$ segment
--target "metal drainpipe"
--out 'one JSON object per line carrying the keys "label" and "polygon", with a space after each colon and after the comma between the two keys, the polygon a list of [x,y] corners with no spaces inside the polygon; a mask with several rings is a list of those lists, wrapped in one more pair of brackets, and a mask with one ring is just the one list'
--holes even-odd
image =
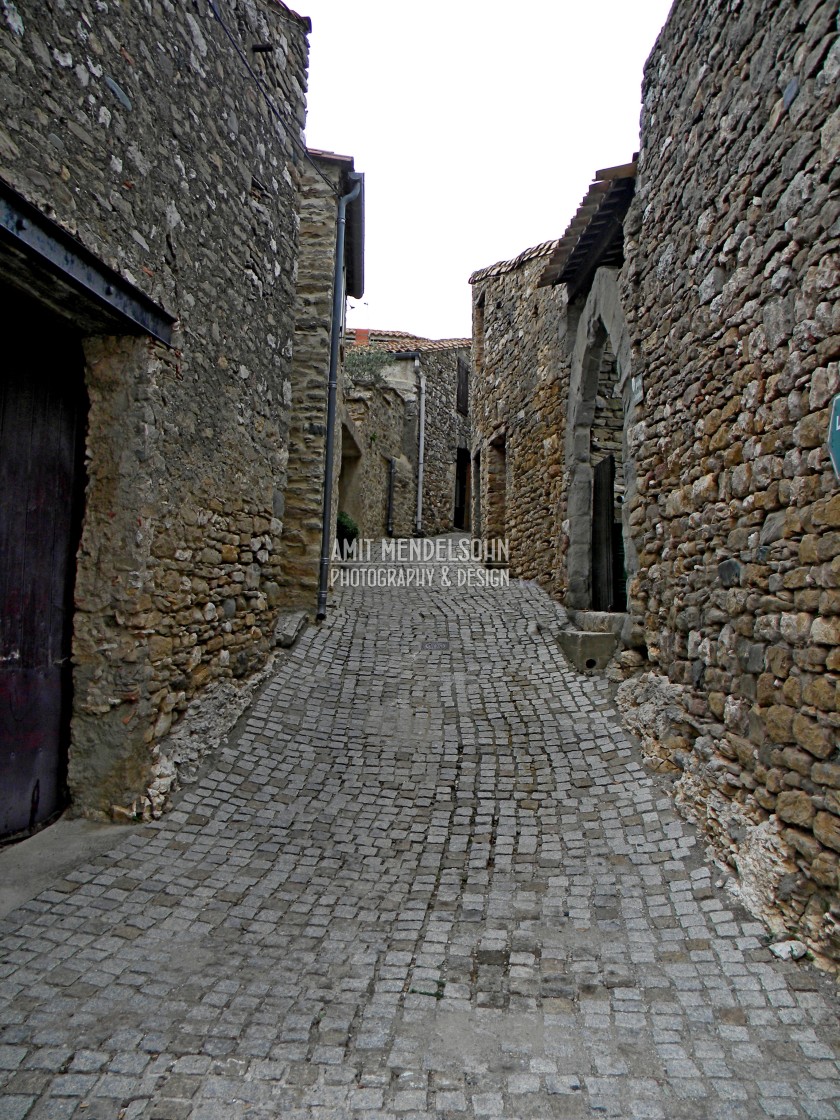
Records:
{"label": "metal drainpipe", "polygon": [[415,531],[418,536],[422,535],[424,463],[425,435],[425,373],[421,370],[419,357],[415,355],[415,371],[419,377],[419,434],[417,480],[416,522]]}
{"label": "metal drainpipe", "polygon": [[334,472],[334,454],[338,364],[345,287],[344,265],[345,251],[346,208],[361,192],[361,178],[348,193],[339,198],[338,207],[331,332],[324,481],[321,553],[316,619],[321,622],[326,616],[330,555],[331,520],[332,516],[332,492]]}
{"label": "metal drainpipe", "polygon": [[394,495],[396,468],[396,459],[391,457],[389,467],[389,480],[387,510],[387,533],[389,538],[393,537],[393,521]]}

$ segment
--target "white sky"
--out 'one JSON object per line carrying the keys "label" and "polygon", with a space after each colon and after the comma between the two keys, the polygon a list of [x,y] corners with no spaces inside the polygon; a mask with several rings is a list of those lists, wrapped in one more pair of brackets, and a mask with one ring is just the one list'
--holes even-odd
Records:
{"label": "white sky", "polygon": [[348,325],[407,331],[433,339],[470,335],[470,273],[564,232],[597,169],[626,162],[637,151],[642,70],[670,6],[670,0],[527,0],[502,4],[497,0],[296,0],[289,0],[295,10],[311,18],[307,140],[308,145],[352,156],[366,178],[366,291],[362,301],[350,301]]}

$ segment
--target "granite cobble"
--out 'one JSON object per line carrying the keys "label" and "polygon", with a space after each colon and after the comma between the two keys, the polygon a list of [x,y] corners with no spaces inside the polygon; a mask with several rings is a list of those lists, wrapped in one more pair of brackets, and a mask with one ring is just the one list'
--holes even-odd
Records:
{"label": "granite cobble", "polygon": [[474,1118],[616,1117],[637,1120],[840,1116],[836,991],[809,964],[775,960],[759,925],[721,885],[722,871],[705,860],[693,828],[675,813],[666,778],[648,773],[612,707],[606,680],[581,676],[566,664],[552,635],[563,611],[533,584],[512,581],[508,588],[353,589],[340,592],[325,624],[305,632],[231,737],[166,818],[137,828],[110,852],[76,868],[0,923],[0,1118],[119,1117],[123,1120]]}

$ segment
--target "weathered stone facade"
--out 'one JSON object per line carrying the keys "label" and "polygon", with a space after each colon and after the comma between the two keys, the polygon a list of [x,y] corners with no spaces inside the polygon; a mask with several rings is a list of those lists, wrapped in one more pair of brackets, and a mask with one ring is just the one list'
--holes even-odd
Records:
{"label": "weathered stone facade", "polygon": [[686,811],[701,821],[721,857],[734,862],[763,912],[804,933],[819,951],[840,960],[838,873],[840,862],[840,488],[827,454],[828,406],[840,387],[840,284],[838,175],[840,46],[836,4],[814,0],[795,7],[751,0],[731,12],[723,4],[677,3],[646,67],[638,189],[625,226],[628,262],[621,276],[622,301],[632,342],[634,370],[644,382],[635,455],[639,487],[629,515],[640,561],[631,588],[631,612],[642,625],[651,665],[674,685],[684,727],[664,748],[669,761],[684,770],[677,791]]}
{"label": "weathered stone facade", "polygon": [[565,343],[566,299],[564,288],[536,287],[555,242],[548,242],[527,251],[514,260],[485,268],[473,275],[474,377],[471,394],[472,433],[474,534],[489,546],[494,539],[508,539],[510,574],[516,578],[535,579],[550,592],[562,597],[564,585],[562,514],[565,497],[563,486],[565,419],[570,363]]}
{"label": "weathered stone facade", "polygon": [[416,430],[416,411],[397,390],[386,385],[365,385],[357,382],[349,389],[346,399],[346,410],[356,432],[358,443],[351,441],[349,454],[346,449],[340,482],[339,508],[353,519],[359,527],[361,538],[375,539],[389,536],[408,537],[413,535],[416,504],[416,482],[415,465],[410,457]]}
{"label": "weathered stone facade", "polygon": [[829,405],[840,387],[837,159],[840,143],[837,81],[840,69],[836,5],[817,1],[791,8],[752,0],[737,5],[676,3],[646,68],[640,160],[618,172],[636,193],[624,223],[626,260],[598,258],[607,242],[593,237],[576,277],[567,265],[611,187],[595,183],[572,235],[474,275],[475,453],[481,459],[481,532],[497,533],[502,509],[514,574],[532,576],[571,607],[591,607],[594,473],[608,451],[617,461],[614,501],[628,590],[625,666],[646,657],[645,673],[620,689],[631,721],[654,764],[678,769],[677,803],[703,826],[719,857],[738,869],[744,898],[776,928],[797,931],[826,959],[840,960],[838,696],[840,692],[840,491],[826,451]]}
{"label": "weathered stone facade", "polygon": [[[268,656],[277,609],[282,503],[286,475],[297,242],[297,201],[309,24],[279,3],[231,0],[223,29],[209,8],[157,2],[138,5],[75,0],[61,4],[5,5],[0,56],[3,120],[0,129],[0,177],[178,319],[172,347],[136,335],[97,337],[82,324],[89,404],[84,519],[77,566],[73,647],[74,698],[69,783],[76,810],[107,815],[113,807],[145,816],[160,809],[184,759],[167,748],[167,734],[189,702],[216,683],[251,673]],[[271,92],[270,107],[226,35],[226,30]],[[15,283],[26,291],[26,276],[18,270]]]}
{"label": "weathered stone facade", "polygon": [[427,536],[450,531],[455,523],[457,452],[468,452],[470,431],[468,413],[457,408],[458,360],[469,363],[470,350],[466,340],[450,340],[431,347],[420,346],[420,362],[426,384],[426,415],[422,530]]}
{"label": "weathered stone facade", "polygon": [[[292,417],[282,550],[281,599],[285,606],[298,606],[314,613],[317,603],[322,537],[327,421],[327,399],[330,358],[337,221],[337,198],[349,192],[348,176],[355,170],[352,158],[324,152],[310,152],[312,166],[302,168],[300,235],[292,381]],[[347,428],[344,401],[344,378],[340,363],[337,370],[336,436],[333,451],[333,482],[331,498],[331,531],[339,508],[338,497],[342,458],[342,440]],[[350,244],[350,258],[358,247]],[[349,433],[345,442],[352,443]]]}
{"label": "weathered stone facade", "polygon": [[[353,375],[353,357],[348,361],[351,379],[346,406],[355,423],[360,451],[358,462],[346,462],[344,490],[346,511],[358,522],[362,537],[376,537],[388,534],[388,493],[391,483],[393,461],[392,536],[403,537],[418,535],[418,492],[417,477],[419,457],[420,387],[423,382],[424,444],[420,533],[428,536],[451,530],[455,524],[460,481],[462,498],[469,492],[468,465],[469,431],[468,400],[458,400],[459,364],[468,394],[470,340],[463,339],[430,340],[396,332],[348,331],[348,343],[355,351],[357,373]],[[353,476],[352,488],[346,483],[349,471]]]}

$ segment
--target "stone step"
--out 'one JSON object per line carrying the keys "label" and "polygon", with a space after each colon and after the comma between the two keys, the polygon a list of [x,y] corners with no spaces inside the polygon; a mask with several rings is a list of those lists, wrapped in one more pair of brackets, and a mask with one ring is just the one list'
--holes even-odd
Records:
{"label": "stone step", "polygon": [[604,670],[615,653],[619,642],[619,636],[612,632],[600,630],[585,631],[581,630],[560,630],[556,635],[559,645],[569,663],[580,672],[587,673]]}
{"label": "stone step", "polygon": [[291,648],[296,642],[307,625],[308,617],[306,611],[300,610],[299,611],[285,612],[281,614],[275,626],[274,636],[275,645],[281,648]]}

